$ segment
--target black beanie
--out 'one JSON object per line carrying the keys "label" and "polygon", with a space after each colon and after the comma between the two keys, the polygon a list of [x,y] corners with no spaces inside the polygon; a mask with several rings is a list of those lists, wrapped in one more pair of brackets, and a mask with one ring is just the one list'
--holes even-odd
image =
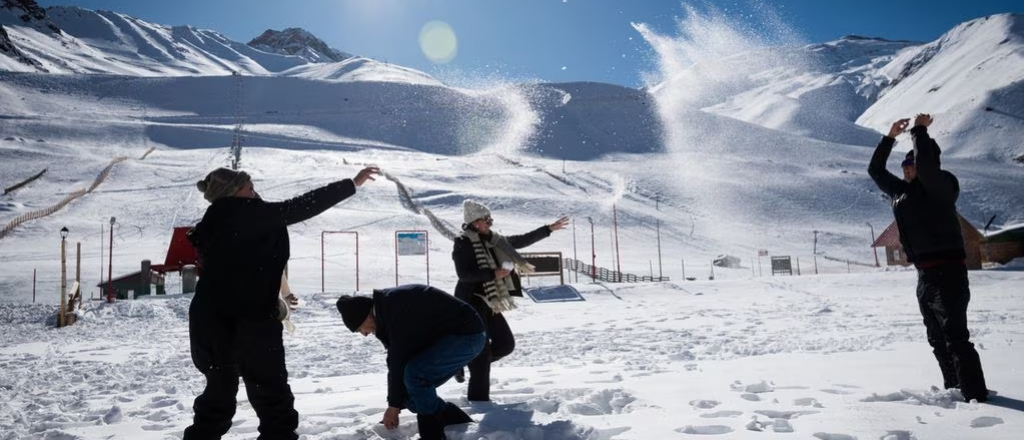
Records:
{"label": "black beanie", "polygon": [[360,327],[372,310],[373,302],[371,298],[364,296],[357,296],[343,295],[338,300],[336,304],[339,312],[341,313],[344,324],[351,332],[357,332]]}

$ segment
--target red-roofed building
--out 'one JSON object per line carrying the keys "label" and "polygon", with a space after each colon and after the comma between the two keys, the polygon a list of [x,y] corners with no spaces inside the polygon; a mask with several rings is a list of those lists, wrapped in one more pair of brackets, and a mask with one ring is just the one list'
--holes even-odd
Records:
{"label": "red-roofed building", "polygon": [[[186,294],[194,291],[194,279],[199,269],[198,264],[197,252],[188,239],[187,234],[191,227],[176,227],[173,231],[172,238],[163,264],[150,265],[150,260],[143,260],[139,271],[102,282],[96,286],[101,288],[102,297],[112,293],[117,299],[131,299],[151,294],[160,295],[166,294],[165,287],[165,275],[170,272],[181,272],[183,279],[182,286]],[[196,267],[195,271],[182,271],[186,265],[192,265]]]}
{"label": "red-roofed building", "polygon": [[194,265],[198,268],[199,265],[196,251],[187,237],[187,233],[192,227],[175,227],[173,233],[171,241],[163,264],[153,265],[151,269],[162,274],[170,272],[180,272],[185,265]]}

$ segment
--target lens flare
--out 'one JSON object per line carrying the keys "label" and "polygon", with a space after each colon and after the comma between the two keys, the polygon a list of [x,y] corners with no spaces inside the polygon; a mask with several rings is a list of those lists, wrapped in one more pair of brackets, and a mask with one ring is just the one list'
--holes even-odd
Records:
{"label": "lens flare", "polygon": [[434,63],[445,64],[451,61],[456,57],[458,48],[457,39],[454,31],[447,23],[439,21],[432,21],[425,24],[420,31],[419,40],[421,49],[425,56]]}

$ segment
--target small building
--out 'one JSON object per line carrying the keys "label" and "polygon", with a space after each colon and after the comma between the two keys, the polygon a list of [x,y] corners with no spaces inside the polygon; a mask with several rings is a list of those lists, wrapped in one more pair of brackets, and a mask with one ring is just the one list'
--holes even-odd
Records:
{"label": "small building", "polygon": [[152,268],[150,264],[149,260],[143,260],[139,271],[97,284],[100,289],[101,297],[105,298],[109,295],[109,291],[113,289],[115,298],[119,300],[132,299],[151,294],[162,295],[166,295],[165,284],[165,278],[164,274]]}
{"label": "small building", "polygon": [[195,279],[199,269],[197,252],[188,239],[187,234],[192,227],[174,227],[172,237],[163,264],[153,264],[148,260],[142,260],[140,271],[121,276],[110,281],[105,281],[97,285],[100,289],[102,297],[107,297],[109,288],[115,291],[115,299],[132,299],[147,295],[166,295],[165,284],[166,273],[177,272],[181,273],[183,293],[194,293]]}
{"label": "small building", "polygon": [[987,234],[983,246],[984,261],[1005,264],[1016,258],[1024,257],[1024,224],[1004,228]]}
{"label": "small building", "polygon": [[[899,230],[894,220],[877,238],[872,245],[873,248],[881,247],[885,248],[887,266],[903,265],[901,266],[910,266],[900,242]],[[958,214],[966,254],[965,263],[968,269],[974,270],[981,269],[982,257],[982,243],[985,237],[972,225],[964,218]]]}

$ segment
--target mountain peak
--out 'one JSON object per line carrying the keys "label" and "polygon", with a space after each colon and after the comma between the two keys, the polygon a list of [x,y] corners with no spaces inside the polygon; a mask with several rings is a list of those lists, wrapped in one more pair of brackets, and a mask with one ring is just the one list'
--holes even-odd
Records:
{"label": "mountain peak", "polygon": [[263,51],[280,54],[298,56],[315,63],[340,61],[353,57],[351,55],[330,47],[323,41],[304,29],[292,27],[279,31],[270,28],[247,44],[252,47]]}
{"label": "mountain peak", "polygon": [[868,36],[853,34],[843,36],[838,41],[874,41],[886,43],[918,43],[910,40],[897,40],[889,39],[878,37]]}
{"label": "mountain peak", "polygon": [[[41,31],[61,34],[61,29],[50,21],[47,16],[45,9],[39,6],[35,0],[0,0],[0,12],[6,11],[11,14],[20,19],[21,24],[29,26]],[[3,20],[0,16],[0,24],[9,24],[9,20]]]}

